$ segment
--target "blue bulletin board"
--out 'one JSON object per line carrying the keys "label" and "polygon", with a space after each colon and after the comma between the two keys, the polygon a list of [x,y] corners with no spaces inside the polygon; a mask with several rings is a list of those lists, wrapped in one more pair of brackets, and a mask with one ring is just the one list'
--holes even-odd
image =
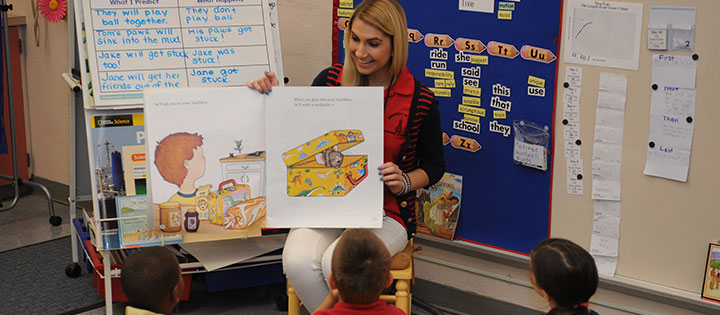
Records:
{"label": "blue bulletin board", "polygon": [[[557,81],[557,60],[561,26],[562,0],[542,1],[521,1],[465,0],[456,1],[402,0],[408,22],[410,47],[408,66],[411,73],[426,86],[433,88],[440,103],[443,130],[449,141],[445,147],[446,171],[463,176],[461,209],[454,238],[521,254],[528,254],[534,245],[549,236],[553,156],[553,138],[551,133],[547,150],[545,171],[514,163],[515,132],[512,121],[531,122],[552,133],[554,129],[555,94]],[[334,55],[343,60],[344,19],[350,16],[352,9],[339,6],[347,1],[335,1]]]}

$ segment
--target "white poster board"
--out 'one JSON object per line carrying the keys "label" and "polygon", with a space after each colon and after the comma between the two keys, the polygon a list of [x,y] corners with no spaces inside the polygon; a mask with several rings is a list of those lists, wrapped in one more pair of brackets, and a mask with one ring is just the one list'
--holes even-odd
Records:
{"label": "white poster board", "polygon": [[92,94],[96,107],[140,106],[143,101],[142,91],[147,88],[164,88],[238,86],[262,75],[264,71],[275,71],[275,56],[269,6],[265,0],[247,0],[240,2],[223,2],[192,0],[122,1],[106,0],[83,0],[83,11],[88,58],[93,85]]}
{"label": "white poster board", "polygon": [[382,226],[383,206],[383,185],[377,170],[383,161],[383,96],[381,87],[282,87],[274,89],[266,101],[266,127],[267,169],[268,227],[289,227],[378,228]]}

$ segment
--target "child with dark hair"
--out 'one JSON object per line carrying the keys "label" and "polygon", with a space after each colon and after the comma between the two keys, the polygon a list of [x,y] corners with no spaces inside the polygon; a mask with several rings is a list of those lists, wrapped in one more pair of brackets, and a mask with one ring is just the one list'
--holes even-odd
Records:
{"label": "child with dark hair", "polygon": [[597,315],[597,313],[589,309],[588,302],[591,297],[596,291],[598,284],[598,273],[593,257],[580,246],[566,239],[549,238],[536,245],[531,252],[531,281],[536,292],[549,302],[551,309],[547,314],[552,315]]}
{"label": "child with dark hair", "polygon": [[377,314],[400,315],[406,313],[392,305],[388,305],[379,298],[383,290],[391,285],[393,280],[390,270],[391,257],[384,243],[371,231],[364,229],[349,229],[343,232],[332,255],[332,272],[329,277],[329,282],[331,290],[324,302],[313,314],[320,315],[345,314]]}
{"label": "child with dark hair", "polygon": [[121,281],[123,290],[128,299],[128,305],[126,309],[126,315],[137,315],[170,314],[179,301],[183,290],[183,282],[178,261],[170,251],[161,247],[149,247],[132,254],[124,261],[121,272]]}

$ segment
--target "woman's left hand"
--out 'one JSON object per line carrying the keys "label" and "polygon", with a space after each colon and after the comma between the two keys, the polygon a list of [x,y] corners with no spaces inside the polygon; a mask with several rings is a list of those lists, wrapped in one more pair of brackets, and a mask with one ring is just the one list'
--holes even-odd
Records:
{"label": "woman's left hand", "polygon": [[395,163],[391,162],[386,162],[378,168],[381,179],[391,192],[391,193],[396,194],[400,193],[403,189],[404,184],[402,174],[402,170]]}

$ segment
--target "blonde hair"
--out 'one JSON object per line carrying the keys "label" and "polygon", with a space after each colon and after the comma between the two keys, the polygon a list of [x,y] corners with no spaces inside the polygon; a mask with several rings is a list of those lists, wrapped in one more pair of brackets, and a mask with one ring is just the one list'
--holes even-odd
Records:
{"label": "blonde hair", "polygon": [[391,38],[392,46],[392,53],[390,61],[388,65],[388,79],[399,74],[406,65],[408,53],[408,34],[406,17],[402,6],[395,0],[364,0],[355,10],[349,22],[344,36],[345,54],[345,58],[341,82],[343,86],[364,86],[368,85],[368,80],[366,76],[359,73],[355,64],[350,57],[349,46],[353,22],[357,18],[384,33]]}

